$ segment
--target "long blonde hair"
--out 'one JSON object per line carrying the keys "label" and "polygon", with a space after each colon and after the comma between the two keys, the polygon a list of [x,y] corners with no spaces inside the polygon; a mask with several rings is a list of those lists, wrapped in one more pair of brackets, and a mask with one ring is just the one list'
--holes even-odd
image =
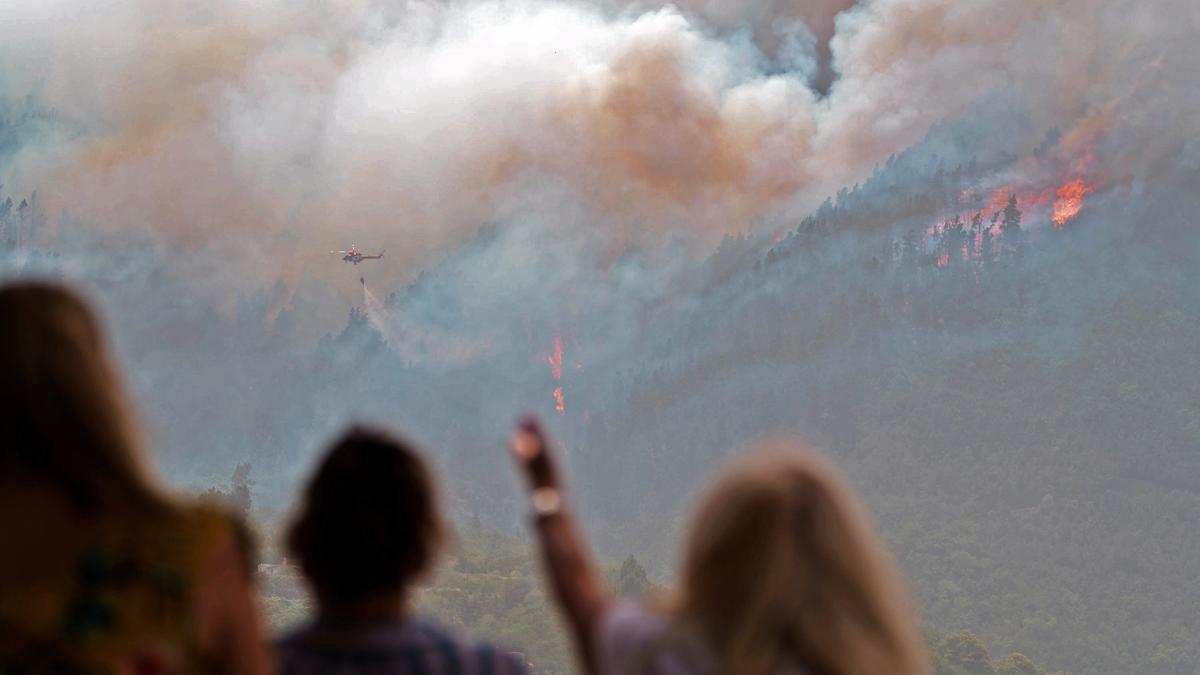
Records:
{"label": "long blonde hair", "polygon": [[170,511],[170,502],[149,473],[128,399],[99,325],[84,299],[66,288],[48,283],[26,282],[0,287],[0,474],[22,481],[35,481],[56,490],[83,512],[113,506],[141,509],[147,515]]}
{"label": "long blonde hair", "polygon": [[728,469],[710,489],[693,520],[685,546],[680,592],[676,607],[681,623],[694,628],[716,657],[723,673],[743,675],[796,671],[822,675],[923,675],[929,671],[916,615],[896,566],[875,535],[867,512],[831,465],[810,453],[777,445],[754,452]]}

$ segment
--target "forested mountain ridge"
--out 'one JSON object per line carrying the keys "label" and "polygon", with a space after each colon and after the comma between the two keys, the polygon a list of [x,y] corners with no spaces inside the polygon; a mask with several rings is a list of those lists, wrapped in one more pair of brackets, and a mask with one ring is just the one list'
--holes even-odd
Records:
{"label": "forested mountain ridge", "polygon": [[[917,218],[878,228],[875,208],[858,220],[854,207],[828,203],[793,234],[730,278],[727,299],[706,305],[661,344],[690,346],[629,372],[625,398],[615,411],[592,411],[595,456],[580,458],[582,476],[609,471],[599,490],[631,486],[622,499],[593,495],[615,522],[638,521],[642,526],[617,528],[609,542],[637,541],[656,566],[670,556],[653,533],[678,521],[678,516],[656,517],[693,489],[703,469],[754,436],[798,434],[830,452],[865,493],[915,585],[929,622],[945,628],[968,626],[1001,647],[1017,646],[1051,665],[1093,672],[1193,673],[1199,659],[1196,526],[1200,513],[1200,384],[1197,254],[1191,211],[1179,205],[1197,194],[1170,180],[1101,194],[1063,230],[1032,222],[1006,246],[1007,227],[993,241],[999,254],[940,259],[957,227]],[[996,220],[1017,219],[1006,199]],[[698,337],[702,331],[723,331],[729,339]],[[727,416],[752,400],[750,411]]]}
{"label": "forested mountain ridge", "polygon": [[1157,173],[1103,184],[1085,196],[1075,217],[1056,229],[1049,207],[1016,186],[1005,192],[1016,156],[996,152],[976,161],[949,127],[888,163],[856,189],[849,187],[783,232],[731,236],[702,264],[631,248],[615,260],[577,261],[577,250],[519,220],[490,223],[479,235],[379,302],[350,309],[347,323],[316,341],[301,325],[341,299],[311,278],[223,297],[193,275],[229,264],[203,250],[178,253],[150,236],[96,232],[65,214],[40,214],[32,195],[17,196],[0,220],[6,272],[79,278],[100,298],[169,474],[184,484],[203,486],[239,463],[253,462],[265,500],[284,504],[318,446],[351,417],[394,423],[425,443],[447,480],[449,508],[457,520],[515,533],[523,511],[502,451],[502,435],[518,409],[533,408],[548,417],[564,447],[581,509],[609,559],[635,555],[664,581],[689,500],[720,462],[761,437],[798,437],[833,457],[865,496],[914,586],[927,623],[941,631],[972,630],[1000,653],[1019,650],[1046,666],[1095,673],[1194,673],[1200,658],[1199,607],[1200,437],[1200,245],[1194,231],[1199,195],[1186,151]]}
{"label": "forested mountain ridge", "polygon": [[[488,641],[518,653],[537,675],[563,675],[575,671],[575,663],[560,621],[544,593],[544,582],[539,578],[527,542],[467,525],[459,530],[452,550],[437,572],[417,593],[416,603],[421,612],[473,638]],[[992,657],[986,644],[968,630],[949,633],[925,632],[934,675],[1043,675],[1047,672],[1019,651]],[[258,580],[268,618],[276,632],[282,632],[310,618],[312,608],[296,569],[280,560],[277,553],[267,548],[272,563],[261,565]],[[661,593],[635,558],[629,555],[620,563],[604,566],[611,588],[625,596],[634,598]]]}

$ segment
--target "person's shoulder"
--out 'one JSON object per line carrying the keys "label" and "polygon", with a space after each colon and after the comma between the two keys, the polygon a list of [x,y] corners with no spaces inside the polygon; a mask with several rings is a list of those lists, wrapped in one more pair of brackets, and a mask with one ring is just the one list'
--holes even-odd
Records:
{"label": "person's shoulder", "polygon": [[244,537],[240,536],[236,518],[215,506],[194,500],[170,498],[148,508],[136,509],[131,506],[123,506],[112,513],[104,540],[108,546],[120,549],[123,555],[152,564],[155,568],[168,569],[192,581],[214,557],[230,551],[245,559]]}
{"label": "person's shoulder", "polygon": [[599,623],[601,634],[601,644],[614,643],[618,645],[643,642],[657,639],[667,630],[669,623],[667,617],[640,604],[626,599],[622,599],[612,603],[606,608]]}
{"label": "person's shoulder", "polygon": [[523,654],[486,642],[473,642],[465,638],[455,630],[425,619],[415,619],[412,623],[412,627],[419,640],[426,648],[439,653],[444,657],[442,661],[448,665],[446,672],[456,674],[471,675],[488,673],[492,675],[523,675],[528,672],[528,664]]}
{"label": "person's shoulder", "polygon": [[491,673],[495,675],[523,675],[529,671],[529,664],[524,654],[520,652],[509,650],[487,643],[475,644],[473,649],[477,668],[476,672],[483,673]]}
{"label": "person's shoulder", "polygon": [[290,667],[296,662],[302,662],[311,650],[310,640],[313,630],[312,625],[306,625],[290,630],[277,637],[272,644],[281,672],[290,672]]}
{"label": "person's shoulder", "polygon": [[646,671],[653,663],[652,671],[668,673],[702,673],[713,672],[710,659],[706,657],[704,648],[694,639],[693,631],[678,623],[667,613],[656,611],[639,603],[623,599],[613,603],[606,608],[598,623],[596,641],[598,648],[596,656],[601,673],[621,673]]}
{"label": "person's shoulder", "polygon": [[293,628],[284,632],[276,637],[273,642],[274,648],[278,651],[284,651],[293,650],[304,643],[306,637],[312,629],[308,624],[297,628]]}
{"label": "person's shoulder", "polygon": [[247,577],[253,577],[256,544],[253,536],[243,519],[221,505],[208,500],[201,499],[180,502],[175,508],[179,536],[177,540],[187,551],[194,564],[199,565],[217,555],[232,555]]}
{"label": "person's shoulder", "polygon": [[455,630],[422,618],[412,618],[399,623],[359,628],[310,624],[291,631],[280,638],[275,645],[282,672],[308,672],[310,663],[315,658],[324,662],[331,660],[355,661],[370,653],[384,661],[392,660],[420,663],[425,672],[441,675],[524,675],[530,669],[522,654],[487,643],[475,643],[464,638]]}
{"label": "person's shoulder", "polygon": [[231,533],[239,537],[238,528],[245,528],[241,519],[230,510],[217,503],[202,499],[182,502],[176,507],[184,526],[203,533],[217,533],[221,536]]}
{"label": "person's shoulder", "polygon": [[143,534],[178,545],[185,544],[208,544],[234,533],[238,525],[237,518],[217,504],[204,500],[178,498],[165,502],[151,513],[140,512],[132,513],[130,517],[137,521],[138,528]]}

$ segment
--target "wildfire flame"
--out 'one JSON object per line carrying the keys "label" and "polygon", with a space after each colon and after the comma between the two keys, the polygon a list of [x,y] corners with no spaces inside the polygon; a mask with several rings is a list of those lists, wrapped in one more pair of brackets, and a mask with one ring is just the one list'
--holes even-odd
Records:
{"label": "wildfire flame", "polygon": [[[544,355],[550,367],[553,378],[556,383],[561,381],[564,358],[563,360],[564,341],[561,336],[555,336],[553,342],[553,351]],[[553,396],[555,400],[555,410],[561,414],[565,414],[565,400],[563,390],[560,384],[553,391]]]}
{"label": "wildfire flame", "polygon": [[1052,220],[1056,229],[1060,229],[1081,210],[1085,196],[1095,188],[1086,184],[1082,178],[1077,178],[1057,188],[1056,193],[1056,198],[1054,202]]}
{"label": "wildfire flame", "polygon": [[[1061,229],[1082,210],[1085,196],[1096,189],[1095,185],[1088,183],[1084,177],[1077,177],[1056,187],[1021,189],[1011,184],[992,190],[983,201],[983,208],[958,214],[957,219],[965,225],[975,217],[986,217],[991,214],[990,221],[985,221],[979,229],[968,228],[972,236],[962,248],[961,254],[964,260],[982,257],[985,237],[997,238],[1002,235],[1003,229],[998,221],[1011,198],[1015,198],[1016,204],[1024,213],[1025,218],[1049,217],[1054,229]],[[951,223],[950,219],[942,219],[926,231],[929,240],[941,235]],[[936,262],[939,268],[949,266],[950,255],[940,254]],[[1090,163],[1090,158],[1086,161],[1073,162],[1072,166]],[[970,199],[970,193],[963,193],[963,199]]]}
{"label": "wildfire flame", "polygon": [[[961,190],[948,211],[938,214],[938,221],[927,230],[923,251],[936,254],[935,262],[938,268],[945,268],[960,254],[964,260],[977,259],[983,266],[985,254],[997,245],[1012,248],[1012,241],[1005,242],[1006,229],[1018,224],[1023,231],[1049,223],[1056,230],[1060,230],[1081,211],[1086,195],[1097,190],[1097,173],[1096,136],[1103,129],[1105,116],[1091,116],[1085,124],[1063,137],[1054,153],[1036,156],[1018,165],[1016,173],[1023,177],[1004,184],[993,183],[986,178]],[[946,244],[963,240],[959,251],[945,250]],[[954,237],[943,237],[953,227]]]}
{"label": "wildfire flame", "polygon": [[545,354],[545,358],[551,367],[554,380],[557,381],[561,380],[563,364],[563,348],[564,344],[561,336],[555,336],[553,343],[553,352]]}

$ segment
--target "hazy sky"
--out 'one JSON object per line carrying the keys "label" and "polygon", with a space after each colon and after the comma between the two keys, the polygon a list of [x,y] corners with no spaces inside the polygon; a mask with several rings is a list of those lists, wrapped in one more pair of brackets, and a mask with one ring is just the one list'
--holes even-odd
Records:
{"label": "hazy sky", "polygon": [[[252,2],[8,0],[0,10],[7,37],[0,47],[0,90],[12,106],[30,96],[60,122],[1,167],[9,190],[41,189],[49,214],[65,209],[104,228],[147,228],[182,252],[201,249],[229,255],[238,283],[294,282],[305,272],[345,286],[328,266],[327,251],[350,245],[387,249],[394,263],[378,270],[389,283],[408,278],[442,251],[472,235],[483,222],[511,219],[561,220],[561,237],[587,229],[613,251],[678,241],[703,253],[724,233],[788,224],[834,189],[862,178],[877,163],[921,138],[931,126],[1000,91],[1027,136],[1010,139],[1023,152],[1054,126],[1075,142],[1119,145],[1123,163],[1150,161],[1157,139],[1194,132],[1196,39],[1199,9],[1185,0],[1139,3],[1116,0],[900,0],[797,2],[551,2],[547,0]],[[826,96],[811,85],[837,76]],[[1181,134],[1150,134],[1167,124]]]}

